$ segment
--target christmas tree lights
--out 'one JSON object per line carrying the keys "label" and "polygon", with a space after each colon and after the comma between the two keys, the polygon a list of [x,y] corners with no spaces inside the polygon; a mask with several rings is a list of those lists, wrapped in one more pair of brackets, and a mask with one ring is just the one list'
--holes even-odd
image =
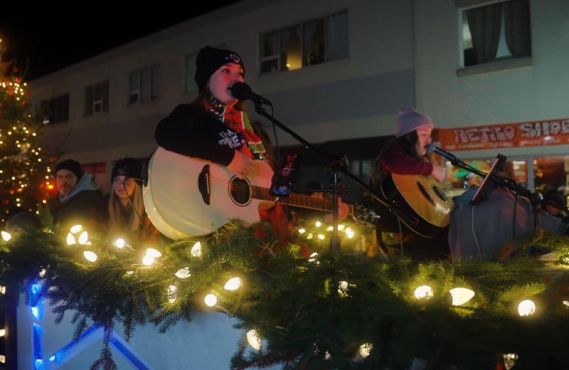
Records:
{"label": "christmas tree lights", "polygon": [[15,65],[14,61],[4,61],[4,53],[6,49],[0,38],[0,223],[4,222],[18,210],[22,210],[37,214],[42,206],[46,203],[49,192],[54,189],[54,185],[50,179],[50,173],[48,157],[38,144],[38,133],[42,126],[39,120],[35,119],[30,112],[30,98],[27,88],[27,84],[23,82]]}

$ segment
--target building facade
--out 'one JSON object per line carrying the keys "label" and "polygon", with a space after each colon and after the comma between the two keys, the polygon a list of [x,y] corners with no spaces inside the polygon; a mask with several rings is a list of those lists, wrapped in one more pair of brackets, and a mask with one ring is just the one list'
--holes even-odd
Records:
{"label": "building facade", "polygon": [[[31,82],[33,98],[47,126],[43,138],[49,149],[77,159],[93,172],[102,186],[108,188],[108,174],[113,161],[124,156],[147,158],[155,147],[153,133],[157,123],[179,103],[192,101],[198,91],[193,81],[195,55],[205,45],[225,47],[239,52],[245,61],[247,81],[254,91],[274,102],[274,117],[326,152],[347,154],[352,172],[366,180],[375,157],[386,137],[392,134],[398,110],[404,106],[413,106],[430,115],[441,129],[439,143],[444,148],[451,148],[465,159],[491,159],[499,152],[508,155],[515,178],[531,188],[550,182],[565,187],[569,164],[565,156],[569,142],[564,130],[569,130],[569,109],[565,101],[569,91],[569,78],[564,71],[569,55],[565,47],[569,38],[569,2],[557,0],[508,0],[492,1],[470,0],[381,0],[334,0],[309,2],[297,0],[244,0],[117,48]],[[529,141],[515,136],[524,130],[542,134],[539,140]],[[322,182],[326,175],[326,168],[313,171],[318,161],[309,160],[310,171]],[[294,146],[296,141],[280,132],[279,145]],[[273,132],[270,124],[260,117],[260,122],[268,132]],[[458,137],[469,138],[470,142],[453,142]],[[502,132],[506,132],[506,139],[496,143]]]}
{"label": "building facade", "polygon": [[427,2],[415,1],[415,45],[416,95],[417,105],[432,116],[442,129],[441,145],[448,148],[464,159],[492,159],[499,153],[505,154],[511,161],[511,170],[517,181],[539,191],[547,191],[547,188],[566,187],[569,170],[569,106],[566,101],[569,94],[569,75],[564,71],[569,60],[569,52],[566,47],[569,40],[569,2],[550,0],[539,1],[529,0],[495,1],[465,0],[442,1],[436,0]]}
{"label": "building facade", "polygon": [[[414,83],[412,1],[339,0],[306,2],[300,1],[269,1],[247,0],[218,10],[133,42],[31,82],[33,97],[43,116],[47,126],[43,138],[49,149],[61,152],[66,157],[73,157],[97,172],[98,180],[104,185],[113,160],[125,156],[141,158],[149,156],[155,147],[153,133],[157,123],[179,103],[192,101],[198,94],[193,80],[195,56],[200,48],[206,45],[225,47],[239,52],[245,61],[247,82],[257,92],[273,102],[275,117],[311,142],[320,143],[351,139],[379,137],[391,134],[395,115],[401,105],[413,105],[415,101]],[[365,148],[369,153],[362,153],[362,149],[347,144],[355,161],[374,155],[379,148]],[[281,145],[297,144],[288,136],[281,133],[278,140]],[[272,131],[266,120],[260,119],[267,131]]]}

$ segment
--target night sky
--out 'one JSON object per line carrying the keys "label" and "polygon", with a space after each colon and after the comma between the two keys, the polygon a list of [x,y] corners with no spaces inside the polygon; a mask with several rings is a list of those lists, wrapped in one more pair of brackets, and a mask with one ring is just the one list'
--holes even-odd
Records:
{"label": "night sky", "polygon": [[25,3],[28,11],[23,11],[21,7],[5,6],[0,13],[0,37],[7,48],[3,60],[15,59],[21,68],[28,67],[25,79],[29,81],[92,56],[213,10],[236,2],[236,0],[209,0],[197,2],[192,1],[182,6],[165,5],[164,1],[147,5],[122,3],[121,8],[131,6],[131,12],[114,10],[111,5],[101,2],[78,2],[63,9],[62,3],[52,2],[47,5],[34,5],[32,1]]}

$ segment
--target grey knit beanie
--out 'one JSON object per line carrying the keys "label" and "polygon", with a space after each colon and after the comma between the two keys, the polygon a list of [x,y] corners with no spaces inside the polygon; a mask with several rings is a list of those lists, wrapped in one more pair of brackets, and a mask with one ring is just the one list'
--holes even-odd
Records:
{"label": "grey knit beanie", "polygon": [[421,113],[410,107],[407,107],[400,110],[398,119],[397,123],[395,136],[400,137],[405,135],[421,127],[426,126],[433,128],[434,126],[430,117]]}

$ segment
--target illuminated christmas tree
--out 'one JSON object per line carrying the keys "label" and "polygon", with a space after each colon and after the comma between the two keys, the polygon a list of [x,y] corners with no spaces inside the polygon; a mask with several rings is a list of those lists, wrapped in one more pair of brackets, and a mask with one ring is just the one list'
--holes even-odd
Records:
{"label": "illuminated christmas tree", "polygon": [[4,59],[6,48],[0,38],[0,222],[5,222],[10,215],[19,210],[37,213],[47,198],[49,190],[53,188],[53,181],[50,182],[48,157],[38,144],[38,133],[42,126],[40,121],[34,118],[30,110],[31,106],[28,91],[14,60],[7,61]]}

